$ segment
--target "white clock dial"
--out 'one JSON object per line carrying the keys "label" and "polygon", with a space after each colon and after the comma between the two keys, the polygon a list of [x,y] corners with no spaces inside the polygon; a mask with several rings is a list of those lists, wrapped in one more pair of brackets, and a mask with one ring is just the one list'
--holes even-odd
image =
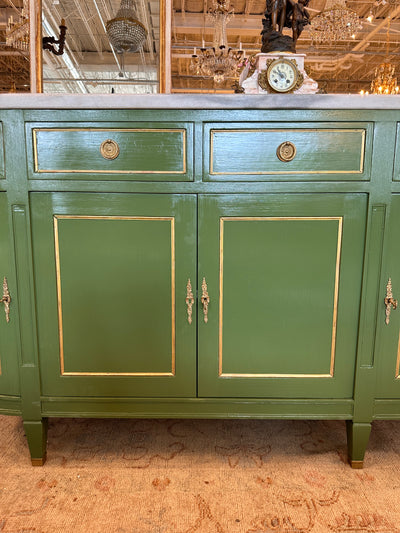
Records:
{"label": "white clock dial", "polygon": [[291,90],[297,81],[297,74],[295,66],[287,62],[281,61],[272,64],[268,72],[268,81],[272,89],[278,92],[285,92]]}

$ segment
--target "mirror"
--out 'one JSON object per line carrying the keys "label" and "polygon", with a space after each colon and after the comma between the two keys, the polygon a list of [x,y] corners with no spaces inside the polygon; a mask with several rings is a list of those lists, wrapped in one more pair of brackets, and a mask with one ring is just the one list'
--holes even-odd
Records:
{"label": "mirror", "polygon": [[[211,49],[215,35],[215,19],[209,14],[216,0],[132,0],[135,17],[146,29],[146,38],[142,49],[120,54],[111,46],[106,23],[116,17],[122,0],[43,0],[41,13],[43,36],[58,39],[62,18],[67,29],[64,55],[56,55],[48,50],[39,51],[43,66],[43,91],[47,93],[123,93],[152,94],[160,92],[231,92],[235,77],[227,74],[217,83],[211,75],[200,74],[192,67],[194,51],[199,56],[199,48]],[[310,25],[305,26],[297,43],[297,52],[306,54],[305,66],[310,76],[317,81],[321,90],[328,93],[357,93],[370,90],[371,82],[382,64],[389,63],[394,72],[392,78],[400,77],[400,0],[309,0],[307,6],[313,25],[316,18],[336,5],[356,14],[360,24],[353,32],[336,39],[324,40],[316,38]],[[40,0],[0,0],[0,92],[26,92],[31,89],[29,74],[29,46],[22,46],[23,36],[8,44],[10,29],[16,28],[29,10],[40,4]],[[225,28],[227,47],[237,51],[242,47],[247,57],[260,52],[262,23],[267,0],[230,0],[230,8],[233,12]],[[31,83],[33,93],[38,84]],[[285,33],[290,33],[290,28],[284,28]]]}
{"label": "mirror", "polygon": [[[396,0],[305,0],[312,25],[306,24],[297,42],[296,51],[306,55],[305,64],[306,70],[311,78],[317,81],[321,92],[334,93],[358,93],[362,91],[369,91],[377,69],[384,62],[389,62],[395,68],[394,79],[397,72],[400,81],[400,58],[399,54],[400,34],[400,2]],[[215,83],[212,76],[197,76],[191,66],[194,50],[199,56],[199,49],[204,45],[207,51],[211,50],[215,33],[213,25],[215,19],[209,15],[213,8],[213,0],[203,2],[198,0],[173,0],[171,58],[172,92],[213,92],[217,93],[232,92],[234,78],[228,75],[222,82]],[[261,32],[263,28],[262,22],[268,1],[264,0],[231,0],[230,4],[233,14],[226,24],[227,46],[235,50],[243,49],[248,57],[261,51]],[[329,13],[336,9],[337,14],[329,33]],[[317,33],[312,31],[313,26],[318,21],[318,16],[324,31]],[[284,28],[283,33],[291,35],[291,28]],[[352,26],[347,26],[355,17],[357,22]]]}
{"label": "mirror", "polygon": [[[29,5],[27,0],[0,0],[0,92],[30,92],[30,87],[29,33]],[[16,30],[12,32],[8,31],[9,27]]]}
{"label": "mirror", "polygon": [[50,50],[42,50],[43,77],[43,92],[55,94],[72,93],[95,94],[103,93],[130,94],[152,94],[160,92],[161,65],[160,60],[161,52],[160,14],[164,4],[159,0],[62,0],[42,0],[42,30],[44,38],[53,36],[55,40],[59,40],[60,27],[66,26],[66,40],[63,53],[57,56],[59,45],[54,45],[55,53]]}

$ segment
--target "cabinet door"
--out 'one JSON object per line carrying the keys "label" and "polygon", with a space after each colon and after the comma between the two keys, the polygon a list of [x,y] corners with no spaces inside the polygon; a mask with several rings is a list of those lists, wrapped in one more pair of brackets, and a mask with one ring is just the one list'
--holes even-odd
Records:
{"label": "cabinet door", "polygon": [[388,286],[389,276],[391,280],[393,298],[400,300],[400,243],[399,239],[400,217],[400,195],[395,193],[392,197],[389,223],[389,227],[386,229],[387,241],[385,245],[387,258],[386,269],[387,275],[384,279],[381,289],[381,301],[380,312],[378,317],[377,338],[378,357],[376,362],[378,367],[377,392],[377,398],[400,398],[400,307],[396,310],[391,309],[387,325],[386,321],[384,300]]}
{"label": "cabinet door", "polygon": [[196,280],[195,257],[196,199],[193,195],[49,193],[32,193],[31,198],[35,278],[37,300],[39,348],[43,394],[55,396],[141,396],[152,397],[194,395],[196,390],[195,313],[193,309],[193,323],[189,325],[185,299],[188,279]]}
{"label": "cabinet door", "polygon": [[202,196],[199,205],[199,292],[204,276],[209,297],[208,322],[204,321],[199,306],[199,393],[203,396],[352,398],[363,257],[367,195],[359,194],[257,194],[249,195]]}
{"label": "cabinet door", "polygon": [[16,347],[15,326],[17,318],[15,312],[16,293],[15,292],[14,277],[12,274],[12,269],[11,252],[9,242],[10,237],[7,211],[7,202],[6,193],[1,192],[0,195],[0,293],[3,293],[3,289],[4,277],[6,279],[11,298],[9,310],[9,322],[7,322],[4,304],[0,303],[0,395],[19,395],[18,361]]}

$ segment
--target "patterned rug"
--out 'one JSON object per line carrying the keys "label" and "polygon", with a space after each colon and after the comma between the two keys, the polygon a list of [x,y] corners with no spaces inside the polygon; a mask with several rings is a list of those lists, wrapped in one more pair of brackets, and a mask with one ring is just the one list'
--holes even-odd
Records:
{"label": "patterned rug", "polygon": [[346,461],[345,422],[329,421],[182,420],[123,420],[51,419],[49,423],[48,459],[44,467],[31,468],[21,418],[0,416],[0,532],[5,533],[245,533],[334,533],[339,532],[400,533],[400,510],[396,503],[400,493],[400,422],[375,422],[363,470],[351,470]]}

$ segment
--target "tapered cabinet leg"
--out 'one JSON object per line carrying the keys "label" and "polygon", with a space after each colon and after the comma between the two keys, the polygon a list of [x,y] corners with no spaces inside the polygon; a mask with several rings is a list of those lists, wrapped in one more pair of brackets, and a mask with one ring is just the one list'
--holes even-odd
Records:
{"label": "tapered cabinet leg", "polygon": [[371,423],[356,423],[352,421],[346,421],[348,451],[348,457],[351,467],[360,469],[363,468],[364,455],[367,447],[371,429]]}
{"label": "tapered cabinet leg", "polygon": [[47,431],[47,419],[43,419],[39,421],[24,421],[23,423],[25,432],[27,439],[31,457],[32,465],[35,466],[41,466],[45,463],[46,457]]}

